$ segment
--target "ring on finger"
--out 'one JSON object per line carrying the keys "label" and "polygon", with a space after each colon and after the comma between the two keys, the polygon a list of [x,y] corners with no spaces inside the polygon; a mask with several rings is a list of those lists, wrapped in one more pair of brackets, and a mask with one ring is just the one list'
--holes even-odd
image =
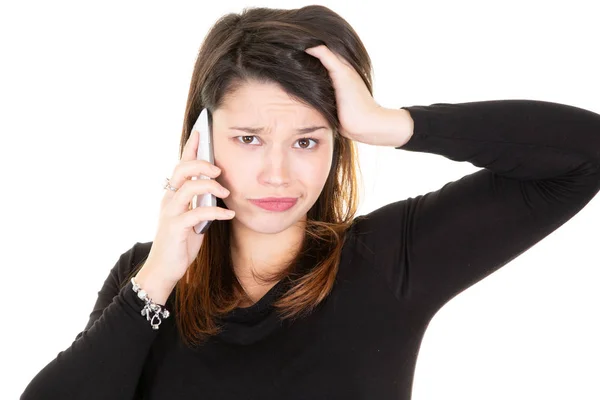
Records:
{"label": "ring on finger", "polygon": [[165,179],[165,184],[163,188],[164,189],[168,189],[175,192],[179,189],[170,185],[170,179],[168,178]]}

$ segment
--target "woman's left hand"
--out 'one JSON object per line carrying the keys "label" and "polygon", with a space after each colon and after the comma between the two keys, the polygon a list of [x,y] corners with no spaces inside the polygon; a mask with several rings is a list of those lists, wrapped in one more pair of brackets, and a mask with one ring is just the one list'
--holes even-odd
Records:
{"label": "woman's left hand", "polygon": [[352,140],[373,145],[385,145],[400,146],[405,140],[401,137],[400,125],[395,126],[405,115],[405,110],[396,110],[383,108],[375,102],[366,85],[355,69],[342,57],[333,52],[324,44],[304,50],[309,54],[319,59],[328,71],[334,86],[340,124],[340,134]]}

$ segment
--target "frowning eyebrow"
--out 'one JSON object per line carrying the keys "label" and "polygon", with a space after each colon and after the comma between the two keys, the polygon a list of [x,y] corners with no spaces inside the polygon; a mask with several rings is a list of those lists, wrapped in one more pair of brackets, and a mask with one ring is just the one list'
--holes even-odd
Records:
{"label": "frowning eyebrow", "polygon": [[[243,131],[248,133],[255,134],[259,133],[266,134],[268,135],[263,128],[238,127],[233,126],[235,127],[229,127],[229,129],[231,129]],[[310,133],[320,129],[328,129],[327,127],[323,126],[314,126],[310,127],[302,128],[296,130],[296,135],[300,135]]]}

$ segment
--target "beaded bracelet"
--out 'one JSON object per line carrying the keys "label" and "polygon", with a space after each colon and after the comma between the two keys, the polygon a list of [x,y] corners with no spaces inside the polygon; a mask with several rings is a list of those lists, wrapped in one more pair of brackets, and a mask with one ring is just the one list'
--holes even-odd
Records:
{"label": "beaded bracelet", "polygon": [[[160,317],[161,313],[164,319],[168,318],[170,314],[169,311],[162,306],[155,303],[148,297],[146,292],[136,283],[134,278],[131,278],[131,282],[133,286],[133,290],[141,300],[145,301],[145,306],[141,311],[141,315],[146,317],[154,330],[158,330],[161,323],[162,322]],[[154,314],[151,318],[150,313],[154,311]],[[155,323],[155,318],[159,322]]]}

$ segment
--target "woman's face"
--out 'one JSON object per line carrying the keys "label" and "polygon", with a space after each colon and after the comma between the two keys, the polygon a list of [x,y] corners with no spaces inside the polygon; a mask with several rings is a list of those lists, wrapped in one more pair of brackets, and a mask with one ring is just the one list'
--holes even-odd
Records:
{"label": "woman's face", "polygon": [[[231,192],[223,201],[229,209],[235,210],[236,214],[232,222],[262,233],[278,233],[300,220],[304,220],[308,211],[317,200],[325,184],[331,167],[333,151],[333,134],[327,120],[316,110],[291,99],[277,84],[247,83],[226,99],[222,107],[214,111],[212,116],[214,156],[215,163],[223,172],[215,179]],[[268,211],[248,201],[267,197],[288,197],[297,198],[296,205],[285,211]],[[243,128],[257,129],[252,132],[243,130]],[[310,127],[320,128],[307,132]]]}

